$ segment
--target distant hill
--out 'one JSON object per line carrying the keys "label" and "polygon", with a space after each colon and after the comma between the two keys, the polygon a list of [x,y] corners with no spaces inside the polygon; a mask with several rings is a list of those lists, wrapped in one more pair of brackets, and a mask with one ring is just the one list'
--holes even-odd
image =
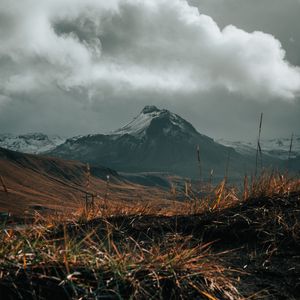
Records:
{"label": "distant hill", "polygon": [[41,133],[29,133],[27,134],[16,135],[12,134],[0,134],[0,147],[15,151],[19,151],[25,153],[37,154],[40,153],[52,150],[59,145],[65,142],[66,139],[57,135],[48,135]]}
{"label": "distant hill", "polygon": [[[300,155],[300,136],[296,134],[293,138],[291,153],[289,153],[290,151],[291,138],[284,138],[262,139],[261,142],[261,148],[263,153],[270,156],[283,160],[287,160],[290,154],[290,158],[293,159]],[[256,151],[257,141],[252,141],[248,142],[242,141],[231,141],[223,139],[219,139],[218,142],[224,145],[229,147],[233,147],[236,151],[244,155],[255,155]]]}

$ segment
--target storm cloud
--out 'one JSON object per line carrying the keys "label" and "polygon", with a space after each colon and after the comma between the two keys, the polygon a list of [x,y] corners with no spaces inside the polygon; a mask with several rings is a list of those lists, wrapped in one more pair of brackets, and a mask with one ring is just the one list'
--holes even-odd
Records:
{"label": "storm cloud", "polygon": [[[218,25],[216,21],[201,9],[201,1],[188,2],[184,0],[113,0],[108,1],[90,0],[41,0],[0,0],[0,101],[1,131],[10,131],[9,120],[18,109],[25,111],[31,106],[48,108],[48,114],[52,111],[51,106],[72,111],[77,107],[76,114],[83,110],[88,110],[91,116],[105,104],[107,110],[113,111],[112,105],[134,107],[138,102],[142,105],[156,103],[179,109],[184,98],[200,108],[201,102],[209,101],[215,104],[222,100],[232,106],[232,101],[253,103],[262,107],[271,103],[281,106],[295,104],[300,93],[300,67],[293,65],[286,59],[286,53],[280,41],[272,35],[257,29],[253,31],[240,28],[235,24]],[[66,124],[61,123],[65,128],[56,130],[71,134],[77,130],[65,129],[79,125],[72,124],[70,117]],[[103,118],[100,126],[105,129],[113,125],[111,120]],[[39,128],[39,122],[26,121],[28,129]],[[95,124],[83,125],[84,131],[99,130]],[[123,118],[131,115],[127,110]],[[53,120],[58,118],[53,111]],[[189,110],[183,107],[183,113]]]}
{"label": "storm cloud", "polygon": [[2,26],[0,56],[9,60],[8,72],[1,72],[1,90],[4,97],[22,92],[26,93],[54,84],[64,89],[79,88],[89,88],[92,92],[100,83],[124,88],[142,89],[183,90],[190,91],[211,89],[217,86],[224,87],[233,92],[245,93],[252,96],[277,97],[284,99],[293,99],[300,89],[300,69],[292,66],[285,60],[285,52],[278,41],[272,35],[257,31],[249,33],[230,24],[221,30],[212,18],[199,12],[195,7],[191,7],[187,2],[176,0],[171,3],[165,0],[147,1],[63,1],[38,1],[30,0],[19,2],[9,0],[1,2],[1,15],[2,23],[8,20],[6,26]]}

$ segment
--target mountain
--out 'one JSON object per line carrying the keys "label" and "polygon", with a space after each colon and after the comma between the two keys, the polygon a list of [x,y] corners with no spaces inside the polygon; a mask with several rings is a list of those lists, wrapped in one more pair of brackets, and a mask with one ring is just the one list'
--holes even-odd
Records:
{"label": "mountain", "polygon": [[41,133],[29,133],[21,135],[5,134],[0,134],[0,147],[11,150],[26,153],[36,154],[52,150],[59,145],[65,142],[66,139],[56,135],[48,135]]}
{"label": "mountain", "polygon": [[197,157],[197,146],[199,145],[203,176],[207,177],[211,170],[214,169],[214,174],[218,176],[224,176],[229,153],[230,153],[230,165],[231,175],[234,176],[244,172],[251,167],[252,163],[242,155],[236,152],[233,148],[222,145],[216,142],[211,138],[200,133],[190,123],[179,116],[165,109],[159,109],[154,106],[146,106],[131,122],[121,128],[114,131],[109,134],[103,134],[89,135],[77,138],[67,139],[65,143],[48,152],[49,155],[86,162],[105,165],[116,170],[126,172],[168,172],[190,177],[199,177],[199,171]]}
{"label": "mountain", "polygon": [[[275,138],[271,139],[262,139],[260,143],[261,145],[262,153],[278,159],[284,160],[288,159],[291,141],[291,138]],[[230,141],[222,139],[218,140],[218,142],[224,145],[229,147],[233,147],[236,151],[244,155],[255,155],[256,151],[257,141],[243,142],[245,141]],[[289,157],[293,159],[300,156],[300,135],[296,135],[293,137],[292,150]]]}

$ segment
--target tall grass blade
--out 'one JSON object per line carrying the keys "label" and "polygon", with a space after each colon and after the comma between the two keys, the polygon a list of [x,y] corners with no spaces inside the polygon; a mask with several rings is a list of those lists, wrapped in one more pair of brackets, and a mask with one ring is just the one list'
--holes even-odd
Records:
{"label": "tall grass blade", "polygon": [[262,127],[263,113],[261,113],[259,126],[259,130],[257,143],[256,158],[255,174],[255,178],[257,176],[258,166],[258,157],[260,153],[261,165],[262,168],[262,153],[260,143],[261,133]]}

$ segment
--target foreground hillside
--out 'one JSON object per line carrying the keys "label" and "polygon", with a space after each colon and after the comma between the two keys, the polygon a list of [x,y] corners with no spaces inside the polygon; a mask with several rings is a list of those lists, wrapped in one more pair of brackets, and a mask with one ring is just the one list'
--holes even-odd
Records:
{"label": "foreground hillside", "polygon": [[[29,216],[36,212],[44,214],[51,214],[55,213],[66,214],[80,210],[83,206],[87,188],[87,179],[89,176],[89,182],[88,193],[94,195],[96,200],[106,198],[115,201],[116,205],[132,206],[134,201],[139,202],[141,199],[146,202],[154,198],[165,199],[165,190],[155,187],[155,177],[154,175],[151,182],[147,176],[137,176],[130,181],[123,177],[113,170],[100,166],[91,166],[91,175],[87,176],[87,168],[85,164],[78,162],[21,153],[0,148],[0,175],[6,187],[6,192],[0,181],[0,212],[7,212],[19,217]],[[143,186],[137,183],[141,182],[147,186]],[[109,176],[109,182],[107,182],[107,176]]]}
{"label": "foreground hillside", "polygon": [[[133,211],[131,215],[125,216],[121,212],[110,218],[109,207],[101,208],[99,212],[103,217],[85,217],[75,222],[64,223],[51,219],[37,220],[31,227],[4,227],[1,231],[0,239],[5,242],[0,245],[0,299],[167,299],[299,299],[300,289],[300,263],[299,259],[300,245],[300,181],[288,179],[282,176],[265,176],[250,186],[246,184],[242,197],[222,184],[214,190],[214,196],[203,200],[191,199],[180,215],[164,216],[144,207],[138,214]],[[176,208],[177,202],[170,202],[169,211]],[[195,214],[198,210],[203,212]]]}

